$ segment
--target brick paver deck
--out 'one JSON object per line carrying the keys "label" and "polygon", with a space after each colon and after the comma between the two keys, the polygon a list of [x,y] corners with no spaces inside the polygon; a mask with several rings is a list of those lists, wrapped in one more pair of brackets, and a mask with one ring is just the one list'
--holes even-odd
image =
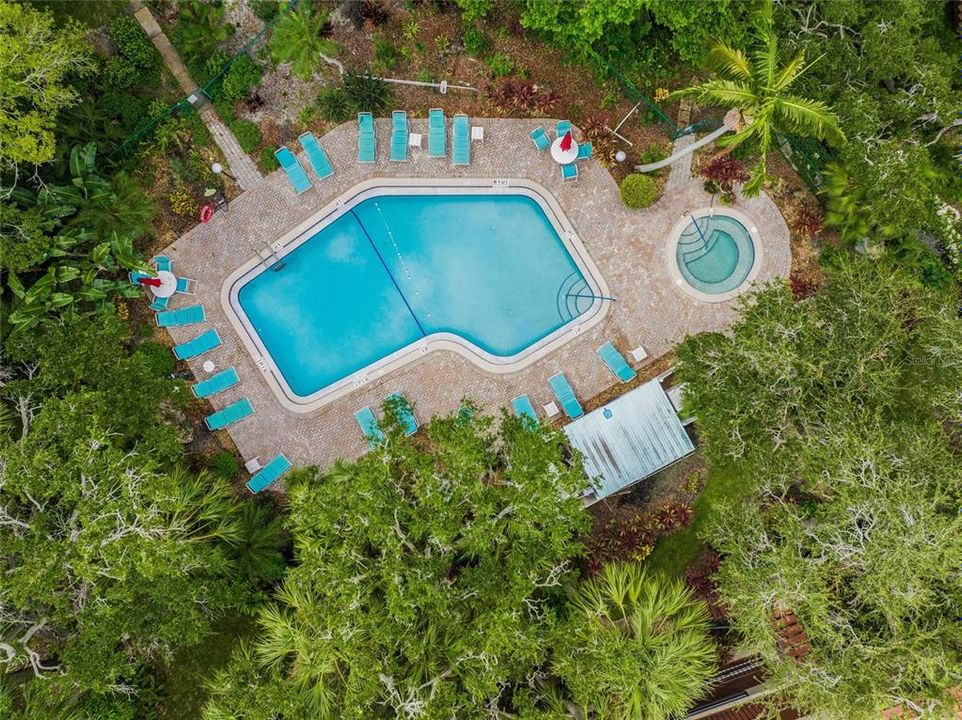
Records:
{"label": "brick paver deck", "polygon": [[[652,358],[664,353],[688,334],[725,328],[734,317],[731,303],[700,303],[672,284],[664,249],[672,227],[687,210],[708,206],[709,197],[695,180],[667,193],[648,210],[630,210],[624,206],[612,176],[594,160],[579,164],[579,180],[563,184],[559,169],[548,152],[538,153],[528,135],[537,125],[552,126],[552,120],[474,119],[485,128],[485,143],[473,143],[471,166],[454,168],[449,159],[428,158],[425,151],[413,151],[407,163],[389,163],[390,119],[377,120],[378,163],[360,166],[356,161],[356,124],[342,124],[320,139],[335,169],[334,177],[314,182],[314,188],[298,197],[280,170],[230,204],[229,212],[218,212],[209,224],[196,226],[167,249],[178,275],[195,278],[199,285],[195,297],[175,296],[172,307],[201,302],[207,310],[207,327],[216,327],[223,340],[222,347],[189,364],[199,380],[206,377],[201,360],[214,360],[218,369],[235,366],[243,382],[213,399],[216,409],[245,396],[250,398],[256,413],[228,431],[246,460],[259,455],[262,463],[282,451],[296,464],[327,464],[339,457],[356,457],[366,449],[352,414],[363,405],[379,406],[387,394],[400,390],[412,401],[420,419],[456,411],[463,396],[469,396],[490,412],[507,405],[512,397],[527,392],[538,407],[553,399],[546,379],[563,369],[581,399],[589,398],[615,384],[615,379],[598,357],[595,350],[609,339],[624,352],[643,344]],[[479,177],[496,179],[529,178],[553,192],[617,299],[602,323],[515,375],[490,375],[453,353],[431,352],[419,361],[368,384],[310,414],[295,415],[283,410],[236,334],[220,303],[222,280],[267,242],[272,242],[356,184],[375,177]],[[737,204],[758,226],[764,248],[758,282],[788,276],[790,269],[789,231],[775,205],[765,194]],[[170,329],[176,343],[197,336],[202,326]],[[427,134],[427,119],[411,118],[411,131]],[[310,167],[302,153],[299,158],[306,169]]]}
{"label": "brick paver deck", "polygon": [[[242,149],[230,130],[225,126],[213,108],[206,103],[199,107],[198,112],[224,156],[230,172],[242,190],[248,190],[263,182],[263,178],[254,162]],[[201,97],[197,83],[193,80],[188,70],[148,7],[143,6],[141,0],[131,0],[135,18],[144,30],[174,76],[186,96],[194,94]]]}

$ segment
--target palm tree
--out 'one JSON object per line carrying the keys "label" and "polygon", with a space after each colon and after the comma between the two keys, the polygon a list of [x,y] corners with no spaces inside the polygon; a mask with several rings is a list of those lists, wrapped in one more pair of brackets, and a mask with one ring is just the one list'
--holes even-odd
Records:
{"label": "palm tree", "polygon": [[775,131],[782,131],[839,144],[845,141],[836,116],[825,103],[804,98],[790,93],[790,88],[814,63],[805,63],[804,52],[799,52],[789,61],[783,63],[772,21],[772,6],[769,0],[759,10],[758,47],[748,55],[723,43],[716,43],[707,56],[707,64],[717,77],[671,94],[674,97],[693,97],[699,101],[730,106],[739,112],[739,131],[718,140],[719,146],[733,148],[750,141],[756,146],[760,156],[742,192],[749,197],[758,195],[766,178],[766,156],[775,143]]}
{"label": "palm tree", "polygon": [[296,10],[285,13],[276,24],[270,42],[271,55],[276,63],[291,63],[293,74],[300,79],[309,80],[322,61],[331,62],[328,56],[336,54],[339,48],[336,43],[321,36],[327,23],[327,14],[322,12],[312,12],[310,3],[301,3]]}
{"label": "palm tree", "polygon": [[614,564],[606,566],[598,577],[583,584],[570,603],[570,616],[561,626],[553,663],[554,672],[564,682],[575,705],[574,714],[622,720],[661,720],[682,715],[705,690],[715,668],[716,650],[708,632],[709,617],[704,603],[693,600],[690,592],[681,582],[650,574],[639,564]]}

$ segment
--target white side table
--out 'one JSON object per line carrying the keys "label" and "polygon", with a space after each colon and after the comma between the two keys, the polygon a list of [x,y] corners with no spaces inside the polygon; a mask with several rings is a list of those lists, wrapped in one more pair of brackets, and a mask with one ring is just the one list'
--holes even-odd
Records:
{"label": "white side table", "polygon": [[471,126],[471,140],[475,141],[484,142],[484,126]]}
{"label": "white side table", "polygon": [[559,409],[555,402],[552,401],[547,404],[543,406],[544,413],[549,417],[553,417],[559,413]]}
{"label": "white side table", "polygon": [[250,475],[256,472],[262,468],[261,464],[259,461],[259,457],[255,457],[245,463],[245,468]]}
{"label": "white side table", "polygon": [[422,148],[422,134],[418,133],[411,133],[409,136],[409,147],[418,149]]}
{"label": "white side table", "polygon": [[203,370],[208,373],[212,372],[216,367],[214,362],[210,360],[206,360],[203,364]]}
{"label": "white side table", "polygon": [[648,357],[648,353],[643,346],[639,346],[634,349],[630,351],[631,356],[636,362],[640,362]]}

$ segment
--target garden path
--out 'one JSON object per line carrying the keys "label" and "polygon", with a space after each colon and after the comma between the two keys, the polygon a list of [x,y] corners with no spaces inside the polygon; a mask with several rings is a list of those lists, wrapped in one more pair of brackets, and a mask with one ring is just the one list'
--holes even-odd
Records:
{"label": "garden path", "polygon": [[[205,102],[198,109],[198,113],[211,133],[214,140],[223,154],[229,170],[239,187],[243,190],[251,189],[261,184],[264,180],[255,163],[243,150],[231,131],[222,121],[214,109]],[[197,84],[193,79],[178,53],[165,34],[148,7],[144,6],[141,0],[131,0],[135,18],[144,30],[185,93],[202,97]]]}

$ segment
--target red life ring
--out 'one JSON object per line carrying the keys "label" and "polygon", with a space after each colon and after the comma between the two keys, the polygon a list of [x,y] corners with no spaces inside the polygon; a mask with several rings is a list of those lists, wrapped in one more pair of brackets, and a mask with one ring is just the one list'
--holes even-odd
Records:
{"label": "red life ring", "polygon": [[204,204],[200,210],[200,221],[205,224],[209,222],[213,215],[214,214],[214,210],[213,206],[209,204]]}

